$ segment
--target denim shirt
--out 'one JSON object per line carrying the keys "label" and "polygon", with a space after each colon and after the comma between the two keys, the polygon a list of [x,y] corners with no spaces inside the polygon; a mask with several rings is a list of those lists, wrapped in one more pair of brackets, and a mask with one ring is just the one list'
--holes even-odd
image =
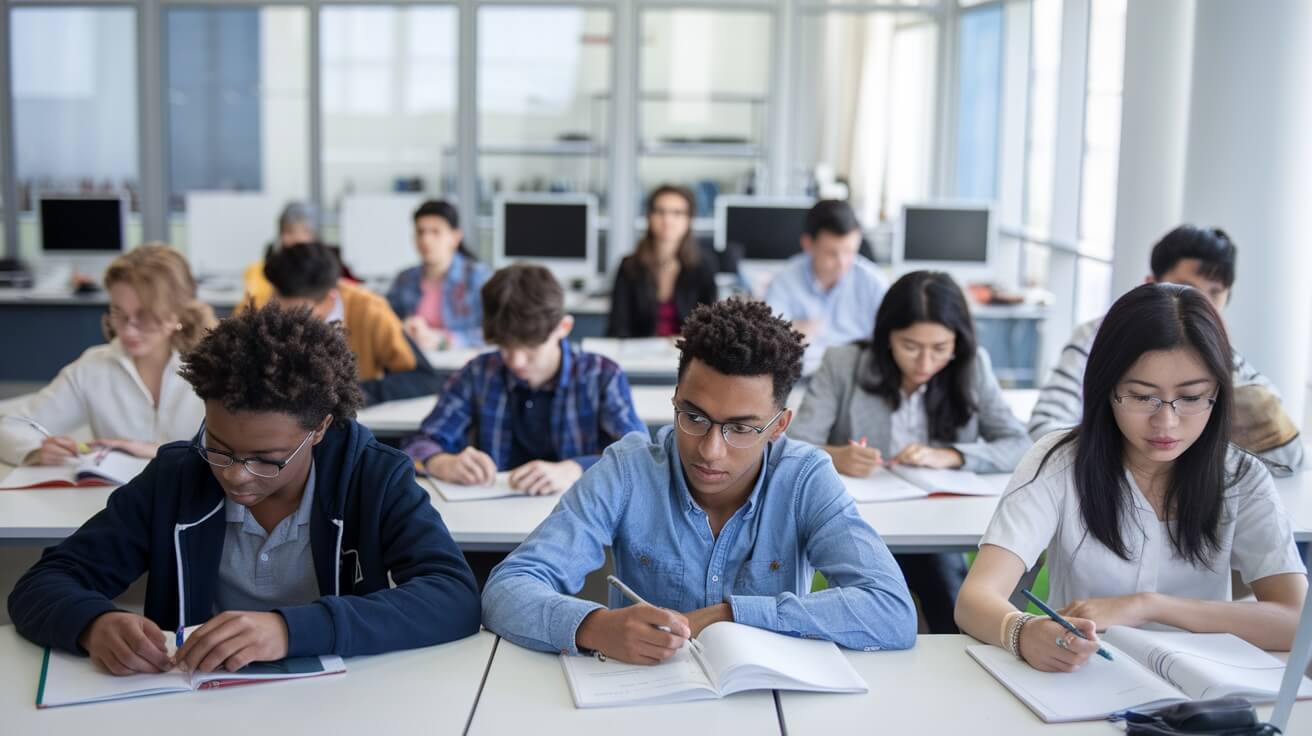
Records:
{"label": "denim shirt", "polygon": [[788,321],[817,321],[821,324],[819,332],[809,340],[804,357],[804,373],[809,375],[817,369],[827,348],[871,338],[877,311],[888,288],[887,283],[875,264],[859,255],[853,265],[830,289],[824,289],[815,278],[809,253],[802,253],[791,258],[784,269],[771,280],[765,299],[771,309]]}
{"label": "denim shirt", "polygon": [[[750,496],[714,538],[707,517],[690,495],[679,460],[672,426],[661,429],[654,443],[641,433],[630,434],[607,449],[602,458],[564,495],[554,510],[492,574],[483,593],[483,625],[515,643],[538,650],[578,654],[575,633],[582,620],[601,605],[575,597],[587,574],[603,566],[607,546],[612,548],[616,575],[653,605],[684,612],[728,601],[736,622],[795,636],[830,640],[850,649],[906,649],[916,642],[916,613],[901,572],[881,538],[859,515],[825,452],[786,437],[765,445],[763,465]],[[813,573],[817,568],[828,578],[829,589],[811,593]],[[627,604],[613,589],[608,602],[613,609]]]}
{"label": "denim shirt", "polygon": [[[490,277],[492,271],[487,266],[456,251],[443,280],[441,310],[444,327],[452,336],[457,347],[483,345],[482,323],[481,288]],[[415,314],[422,296],[423,266],[415,266],[398,274],[387,293],[386,298],[399,318],[403,320]]]}

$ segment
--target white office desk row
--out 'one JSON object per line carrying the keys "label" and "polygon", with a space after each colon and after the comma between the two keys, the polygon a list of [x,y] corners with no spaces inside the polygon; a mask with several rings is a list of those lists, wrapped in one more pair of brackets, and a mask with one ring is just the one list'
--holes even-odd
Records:
{"label": "white office desk row", "polygon": [[[879,533],[894,552],[948,552],[974,549],[985,531],[998,501],[998,497],[934,497],[925,499],[857,504],[861,514]],[[0,546],[30,546],[51,544],[69,535],[103,507],[112,488],[48,489],[0,491]],[[554,509],[558,496],[528,496],[479,501],[448,502],[422,480],[457,545],[466,550],[510,550],[519,544]],[[1298,542],[1312,541],[1312,470],[1305,470],[1291,477],[1275,479]],[[1001,489],[1010,477],[1005,474],[981,476]],[[0,464],[0,478],[10,469]]]}
{"label": "white office desk row", "polygon": [[[170,736],[180,731],[201,736],[274,730],[290,734],[354,733],[503,735],[531,733],[612,736],[667,736],[671,734],[785,734],[792,736],[885,733],[953,734],[1006,733],[1015,736],[1074,736],[1118,733],[1108,722],[1044,724],[964,652],[975,640],[963,635],[919,637],[916,647],[902,652],[846,652],[870,689],[866,694],[812,694],[764,691],[742,693],[721,699],[666,705],[584,710],[574,707],[557,655],[526,650],[485,631],[460,641],[434,647],[347,660],[346,675],[41,710],[34,707],[42,650],[20,638],[11,625],[0,628],[0,705],[7,731],[16,734]],[[1312,728],[1312,702],[1304,701],[1295,706],[1288,733],[1303,733]],[[1270,707],[1259,708],[1263,718],[1270,716]]]}

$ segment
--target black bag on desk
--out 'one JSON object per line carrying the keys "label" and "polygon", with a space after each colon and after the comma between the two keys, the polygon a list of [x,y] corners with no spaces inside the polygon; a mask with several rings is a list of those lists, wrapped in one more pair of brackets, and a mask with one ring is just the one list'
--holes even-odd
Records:
{"label": "black bag on desk", "polygon": [[1128,711],[1118,716],[1127,722],[1127,733],[1131,736],[1273,736],[1281,733],[1279,729],[1260,721],[1254,708],[1246,699],[1239,697],[1225,697],[1216,699],[1182,703],[1149,713]]}

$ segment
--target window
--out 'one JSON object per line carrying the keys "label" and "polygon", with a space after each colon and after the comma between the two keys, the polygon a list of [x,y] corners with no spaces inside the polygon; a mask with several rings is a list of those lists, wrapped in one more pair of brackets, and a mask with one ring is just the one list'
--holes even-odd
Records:
{"label": "window", "polygon": [[1090,19],[1080,211],[1080,246],[1082,251],[1108,259],[1112,257],[1115,217],[1123,78],[1126,0],[1091,0]]}
{"label": "window", "polygon": [[458,34],[458,10],[452,6],[327,5],[321,12],[322,155],[323,197],[329,212],[338,211],[343,197],[356,192],[420,192],[437,197],[450,196],[456,189],[455,159]]}
{"label": "window", "polygon": [[[121,7],[28,7],[10,10],[13,112],[18,202],[9,204],[21,213],[32,213],[35,198],[43,193],[120,193],[128,196],[132,212],[139,211],[137,199],[139,174],[137,102],[136,9]],[[35,224],[31,217],[20,220],[20,248],[33,253],[38,245]],[[139,243],[142,235],[135,216],[128,229],[129,244]]]}
{"label": "window", "polygon": [[1047,235],[1052,221],[1052,195],[1054,187],[1056,152],[1056,129],[1058,106],[1058,83],[1061,57],[1062,15],[1062,0],[1032,0],[1030,73],[1026,151],[1026,180],[1022,220],[1028,229]]}
{"label": "window", "polygon": [[956,136],[956,196],[966,199],[991,200],[996,196],[1000,111],[1002,96],[1002,81],[1004,6],[996,5],[964,11],[960,17],[960,49],[958,69],[958,124]]}
{"label": "window", "polygon": [[309,195],[308,100],[308,11],[297,7],[199,8],[170,8],[165,11],[165,66],[168,134],[169,212],[184,212],[187,192],[222,190],[264,192],[280,200],[304,199]]}

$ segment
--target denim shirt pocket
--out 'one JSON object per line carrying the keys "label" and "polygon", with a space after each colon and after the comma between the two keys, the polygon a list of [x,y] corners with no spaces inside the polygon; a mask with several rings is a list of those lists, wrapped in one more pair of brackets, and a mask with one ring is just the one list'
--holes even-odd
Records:
{"label": "denim shirt pocket", "polygon": [[794,562],[790,557],[777,556],[771,557],[767,555],[744,561],[740,567],[735,580],[733,593],[740,595],[763,596],[773,597],[785,592],[799,593],[794,588],[795,577]]}
{"label": "denim shirt pocket", "polygon": [[661,553],[649,547],[633,547],[617,554],[617,571],[625,583],[652,605],[682,612],[686,610],[689,593],[683,579],[684,563],[670,552]]}

